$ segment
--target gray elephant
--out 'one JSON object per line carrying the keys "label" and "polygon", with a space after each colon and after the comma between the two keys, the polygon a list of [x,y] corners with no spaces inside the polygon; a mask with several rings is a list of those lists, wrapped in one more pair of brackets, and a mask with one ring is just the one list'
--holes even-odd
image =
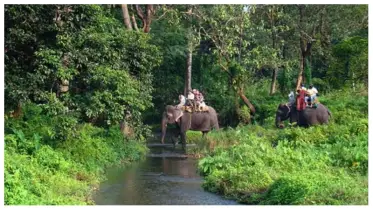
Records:
{"label": "gray elephant", "polygon": [[162,137],[161,142],[164,143],[164,139],[166,132],[167,124],[172,124],[176,123],[178,125],[181,137],[182,145],[184,151],[185,151],[186,139],[186,134],[187,130],[202,131],[204,137],[210,130],[214,128],[218,130],[219,128],[217,115],[215,109],[209,106],[209,110],[205,112],[191,112],[183,111],[175,106],[167,105],[164,113],[162,119]]}
{"label": "gray elephant", "polygon": [[297,125],[304,127],[308,127],[313,125],[322,124],[327,124],[331,115],[330,111],[324,105],[320,103],[317,107],[318,108],[314,108],[308,107],[301,111],[297,110],[295,105],[292,106],[288,104],[280,104],[277,109],[275,123],[277,128],[283,128],[284,126],[282,122],[290,118],[290,123],[292,123],[296,122]]}

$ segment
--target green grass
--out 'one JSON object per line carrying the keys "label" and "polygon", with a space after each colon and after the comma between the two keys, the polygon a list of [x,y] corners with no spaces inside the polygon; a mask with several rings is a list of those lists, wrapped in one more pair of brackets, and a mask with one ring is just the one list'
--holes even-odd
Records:
{"label": "green grass", "polygon": [[[274,118],[270,116],[260,125],[249,125],[210,133],[205,139],[198,138],[197,134],[188,134],[191,140],[198,143],[201,147],[191,152],[200,153],[205,156],[199,162],[199,171],[206,177],[203,186],[206,190],[220,194],[247,204],[274,205],[347,205],[351,204],[358,205],[368,205],[368,118],[367,113],[368,102],[366,92],[352,93],[345,91],[329,93],[319,99],[333,112],[333,119],[329,125],[317,126],[307,128],[295,128],[277,129],[274,125]],[[276,102],[268,102],[273,105],[273,115],[279,102],[275,98]]]}
{"label": "green grass", "polygon": [[[6,205],[79,205],[94,204],[91,198],[91,193],[104,178],[105,167],[118,164],[126,164],[141,159],[147,151],[145,143],[133,140],[126,141],[123,137],[118,126],[113,126],[107,130],[87,124],[79,124],[73,117],[63,116],[45,116],[40,107],[31,104],[26,106],[24,116],[19,119],[6,119],[5,136],[4,199]],[[61,120],[66,123],[61,126]]]}

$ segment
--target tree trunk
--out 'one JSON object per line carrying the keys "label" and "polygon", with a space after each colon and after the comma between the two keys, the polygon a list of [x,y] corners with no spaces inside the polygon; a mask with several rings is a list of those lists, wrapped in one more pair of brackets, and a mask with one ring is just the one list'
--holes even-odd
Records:
{"label": "tree trunk", "polygon": [[[271,23],[272,37],[272,48],[275,49],[276,47],[276,35],[274,23],[275,20],[273,19],[275,18],[274,15],[275,6],[273,6],[271,10],[270,19]],[[277,66],[274,66],[273,69],[272,80],[271,84],[270,95],[273,95],[275,93],[276,89],[277,72],[278,70]]]}
{"label": "tree trunk", "polygon": [[139,30],[137,25],[136,20],[133,14],[131,17],[133,25],[135,30],[138,31]]}
{"label": "tree trunk", "polygon": [[240,110],[239,99],[236,95],[236,97],[234,97],[234,101],[236,114],[238,118],[239,121],[240,119],[240,113],[241,115]]}
{"label": "tree trunk", "polygon": [[143,30],[145,33],[149,33],[150,29],[150,27],[152,20],[152,15],[155,13],[153,5],[146,5],[146,14],[144,14],[140,6],[138,5],[136,5],[135,8],[136,8],[136,12],[138,16],[142,21],[143,25]]}
{"label": "tree trunk", "polygon": [[249,108],[251,113],[251,114],[255,114],[256,111],[255,108],[244,94],[244,90],[245,89],[241,88],[238,90],[238,94],[240,97],[245,103]]}
{"label": "tree trunk", "polygon": [[272,80],[271,84],[270,95],[273,95],[275,93],[276,89],[276,82],[278,69],[275,67],[273,70]]}
{"label": "tree trunk", "polygon": [[301,83],[305,81],[305,77],[304,73],[305,63],[306,57],[311,55],[311,50],[312,44],[315,40],[312,38],[315,37],[316,26],[314,24],[312,31],[308,37],[305,37],[304,33],[304,19],[303,19],[305,15],[305,5],[298,5],[299,11],[299,27],[298,27],[300,31],[300,68],[298,76],[296,85],[296,89],[300,88]]}
{"label": "tree trunk", "polygon": [[[185,83],[184,94],[186,97],[188,93],[191,89],[191,80],[192,62],[192,53],[193,49],[192,36],[193,36],[191,26],[190,26],[187,32],[188,40],[188,46],[187,59],[187,63],[185,77]],[[188,11],[189,13],[189,10],[191,14],[192,9],[189,5]],[[189,23],[191,22],[191,18],[189,14],[188,20],[189,18]]]}
{"label": "tree trunk", "polygon": [[296,90],[298,90],[301,86],[302,80],[303,82],[304,72],[304,59],[305,59],[303,54],[301,52],[300,61],[300,69],[298,75],[296,86]]}
{"label": "tree trunk", "polygon": [[185,76],[185,82],[184,95],[187,96],[189,90],[191,90],[191,79],[192,63],[192,50],[190,46],[187,54],[187,66]]}
{"label": "tree trunk", "polygon": [[129,15],[128,10],[127,4],[122,4],[121,7],[122,7],[122,11],[124,22],[124,23],[126,26],[128,30],[132,30],[132,27]]}
{"label": "tree trunk", "polygon": [[[296,86],[296,90],[298,90],[299,89],[302,82],[304,69],[304,52],[303,37],[302,33],[300,32],[299,36],[300,36],[300,67],[297,80]],[[304,22],[303,18],[304,16],[304,12],[305,6],[303,5],[298,5],[299,13],[299,28],[301,30],[299,31],[303,30]]]}
{"label": "tree trunk", "polygon": [[146,21],[146,23],[144,27],[144,31],[145,33],[149,33],[150,29],[150,27],[152,19],[153,5],[147,5],[147,9],[146,7],[147,11],[146,11],[147,13],[145,23]]}
{"label": "tree trunk", "polygon": [[21,102],[18,102],[16,109],[9,115],[14,118],[19,118],[22,114],[22,107]]}

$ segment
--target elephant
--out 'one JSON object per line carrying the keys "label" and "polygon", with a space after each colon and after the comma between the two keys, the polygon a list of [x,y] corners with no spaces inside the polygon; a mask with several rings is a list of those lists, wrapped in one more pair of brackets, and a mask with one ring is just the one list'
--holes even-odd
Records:
{"label": "elephant", "polygon": [[204,112],[190,112],[184,111],[176,107],[177,106],[167,105],[163,114],[162,119],[162,137],[161,141],[163,145],[166,132],[167,124],[177,124],[180,132],[179,133],[181,137],[182,145],[183,150],[185,151],[186,141],[186,134],[187,130],[202,131],[204,137],[210,130],[214,129],[219,130],[218,118],[215,109],[208,105],[208,111]]}
{"label": "elephant", "polygon": [[276,127],[281,128],[285,127],[284,126],[282,122],[290,118],[290,123],[292,123],[296,122],[298,126],[307,127],[314,125],[321,124],[327,124],[329,120],[329,117],[331,117],[331,113],[328,109],[327,107],[320,103],[319,103],[317,107],[317,108],[306,107],[304,110],[300,111],[297,110],[295,105],[284,104],[280,104],[277,109],[275,123]]}

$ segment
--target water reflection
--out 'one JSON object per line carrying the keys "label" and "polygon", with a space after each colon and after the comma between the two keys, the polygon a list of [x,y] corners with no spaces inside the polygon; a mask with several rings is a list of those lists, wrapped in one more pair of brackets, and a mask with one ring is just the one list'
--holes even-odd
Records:
{"label": "water reflection", "polygon": [[226,205],[236,204],[235,202],[223,199],[219,196],[205,191],[201,188],[202,179],[196,170],[197,160],[189,158],[153,158],[148,158],[144,161],[124,170],[111,170],[110,174],[107,181],[101,184],[100,189],[95,196],[96,204],[103,205],[175,205],[193,204],[208,205],[208,204],[219,205],[223,204]]}

